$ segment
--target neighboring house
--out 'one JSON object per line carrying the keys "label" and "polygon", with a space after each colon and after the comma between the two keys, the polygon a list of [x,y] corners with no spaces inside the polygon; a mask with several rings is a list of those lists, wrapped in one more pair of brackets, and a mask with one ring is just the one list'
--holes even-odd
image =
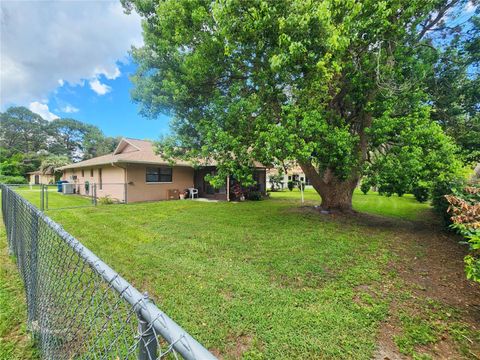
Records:
{"label": "neighboring house", "polygon": [[[284,171],[283,179],[280,184],[282,189],[287,187],[288,182],[291,181],[298,183],[298,182],[302,182],[306,184],[306,185],[310,185],[310,182],[299,165],[293,165],[287,168],[286,172]],[[277,168],[267,169],[266,175],[267,177],[267,186],[271,188],[272,184],[270,178],[272,175],[276,175],[280,172]]]}
{"label": "neighboring house", "polygon": [[42,171],[36,171],[32,172],[27,172],[28,180],[29,184],[32,185],[42,184],[46,185],[55,183],[55,176],[53,172],[47,172],[43,173]]}
{"label": "neighboring house", "polygon": [[[205,175],[216,173],[216,168],[212,163],[200,168],[194,168],[190,162],[182,161],[177,161],[173,166],[160,156],[155,154],[152,142],[138,139],[123,138],[113,153],[57,168],[64,173],[61,179],[76,184],[76,193],[89,196],[93,190],[92,184],[96,184],[96,197],[108,197],[127,203],[144,201],[165,200],[178,197],[178,192],[190,188],[198,189],[199,197],[227,200],[231,199],[230,190],[235,183],[233,178],[226,179],[225,186],[219,189],[214,189],[205,179]],[[258,191],[266,192],[266,169],[259,164],[255,169]]]}

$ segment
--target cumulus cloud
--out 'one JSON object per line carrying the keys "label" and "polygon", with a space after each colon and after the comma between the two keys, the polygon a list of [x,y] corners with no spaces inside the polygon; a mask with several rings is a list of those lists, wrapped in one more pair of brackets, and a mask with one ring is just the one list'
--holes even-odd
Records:
{"label": "cumulus cloud", "polygon": [[105,84],[103,84],[97,79],[96,79],[89,81],[90,87],[93,91],[99,95],[104,95],[109,92],[111,91],[111,87]]}
{"label": "cumulus cloud", "polygon": [[79,109],[71,105],[67,104],[67,105],[61,108],[61,111],[65,113],[75,113],[79,111]]}
{"label": "cumulus cloud", "polygon": [[49,93],[66,83],[73,85],[84,85],[85,81],[96,87],[106,90],[98,79],[103,75],[107,79],[114,79],[121,75],[117,65],[117,61],[124,61],[131,46],[140,46],[142,42],[140,19],[136,13],[125,15],[119,2],[97,1],[1,1],[0,6],[1,36],[0,82],[1,86],[1,105],[10,104],[27,104],[47,97]]}
{"label": "cumulus cloud", "polygon": [[51,121],[52,120],[59,118],[60,117],[50,111],[48,105],[46,104],[41,103],[37,101],[36,101],[29,103],[29,109],[33,112],[39,114],[43,119]]}

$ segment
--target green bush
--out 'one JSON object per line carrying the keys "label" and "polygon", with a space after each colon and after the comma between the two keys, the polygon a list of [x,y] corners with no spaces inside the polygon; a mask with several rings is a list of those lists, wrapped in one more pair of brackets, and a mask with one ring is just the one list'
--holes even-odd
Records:
{"label": "green bush", "polygon": [[426,202],[429,198],[430,194],[430,190],[427,186],[419,185],[412,190],[412,192],[415,198],[418,202],[422,203]]}
{"label": "green bush", "polygon": [[362,193],[366,195],[370,189],[371,187],[369,183],[365,181],[361,183],[360,189],[362,192]]}
{"label": "green bush", "polygon": [[262,195],[260,191],[249,191],[248,193],[247,191],[246,198],[248,200],[257,201],[262,200]]}
{"label": "green bush", "polygon": [[443,220],[445,225],[448,226],[452,223],[450,216],[447,211],[449,207],[449,204],[445,196],[456,192],[464,187],[465,183],[463,179],[458,178],[448,181],[441,181],[437,182],[432,186],[431,193],[431,203],[434,209],[439,215]]}
{"label": "green bush", "polygon": [[0,175],[0,183],[9,184],[27,184],[27,179],[22,176],[10,176]]}
{"label": "green bush", "polygon": [[287,186],[290,191],[292,191],[294,187],[294,182],[290,180],[289,182],[288,180]]}
{"label": "green bush", "polygon": [[449,204],[449,214],[452,224],[450,227],[466,238],[466,242],[469,246],[469,253],[465,258],[465,269],[467,278],[480,283],[480,196],[480,186],[467,186],[459,190],[457,190],[452,194],[444,197]]}

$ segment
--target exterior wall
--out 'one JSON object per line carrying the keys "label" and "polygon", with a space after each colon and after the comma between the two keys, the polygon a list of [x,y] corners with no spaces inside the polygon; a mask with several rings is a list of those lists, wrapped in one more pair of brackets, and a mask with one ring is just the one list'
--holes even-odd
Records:
{"label": "exterior wall", "polygon": [[173,189],[177,189],[180,191],[194,186],[194,169],[189,167],[174,166],[172,172],[172,183],[146,183],[146,167],[156,166],[158,165],[132,164],[128,164],[127,171],[127,180],[128,184],[127,189],[127,198],[129,203],[133,202],[159,200],[168,200],[168,190]]}
{"label": "exterior wall", "polygon": [[[55,183],[55,179],[54,175],[49,175],[39,174],[38,177],[39,177],[39,181],[38,184],[45,184],[45,185],[49,184],[53,184]],[[33,185],[34,183],[35,185],[35,174],[29,174],[29,184]]]}
{"label": "exterior wall", "polygon": [[[91,168],[77,169],[69,169],[65,171],[62,177],[62,180],[77,184],[75,193],[86,196],[92,195],[93,188],[93,184],[96,184],[97,198],[110,197],[111,199],[123,202],[125,199],[125,169],[116,167],[109,165],[105,165]],[[102,185],[100,188],[100,168],[102,172]],[[89,188],[87,193],[85,184],[89,182]],[[76,176],[76,180],[72,179],[72,176]],[[93,170],[93,177],[91,171],[91,170]]]}

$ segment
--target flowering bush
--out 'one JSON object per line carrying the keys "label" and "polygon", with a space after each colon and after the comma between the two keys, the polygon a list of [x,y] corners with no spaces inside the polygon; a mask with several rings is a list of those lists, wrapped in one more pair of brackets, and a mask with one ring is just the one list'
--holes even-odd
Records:
{"label": "flowering bush", "polygon": [[449,204],[448,212],[451,216],[452,223],[451,227],[466,238],[471,253],[465,257],[466,273],[467,278],[480,283],[480,187],[471,186],[467,186],[460,192],[444,196]]}

